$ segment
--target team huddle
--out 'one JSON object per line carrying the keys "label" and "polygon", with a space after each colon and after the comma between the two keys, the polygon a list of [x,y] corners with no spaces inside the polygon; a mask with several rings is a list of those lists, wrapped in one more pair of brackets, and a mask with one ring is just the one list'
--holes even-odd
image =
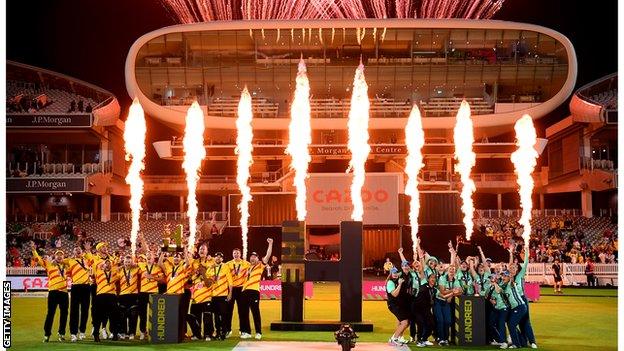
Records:
{"label": "team huddle", "polygon": [[[110,254],[106,243],[98,243],[92,253],[90,243],[85,243],[84,248],[75,247],[71,258],[66,258],[63,250],[58,250],[50,257],[42,258],[37,251],[35,245],[31,243],[33,255],[39,264],[47,271],[49,291],[44,329],[44,343],[49,341],[56,309],[60,310],[58,341],[64,341],[69,310],[70,341],[74,342],[85,339],[90,307],[93,340],[98,342],[102,339],[120,340],[137,338],[137,323],[139,331],[138,339],[143,340],[148,336],[147,323],[150,294],[165,294],[180,295],[179,335],[186,335],[187,323],[192,333],[192,340],[222,340],[231,336],[233,308],[236,303],[239,318],[240,338],[247,339],[252,338],[249,315],[251,311],[256,332],[255,339],[262,339],[262,330],[259,304],[260,298],[259,290],[261,277],[272,251],[273,240],[269,238],[266,255],[262,258],[255,252],[250,252],[249,261],[243,260],[240,249],[233,249],[232,260],[225,262],[223,254],[217,251],[212,258],[208,253],[208,244],[200,244],[195,253],[185,251],[173,253],[171,257],[165,252],[151,252],[141,236],[144,251],[136,256],[129,254],[120,257]],[[68,279],[71,283],[71,294],[68,293]]]}
{"label": "team huddle", "polygon": [[[515,245],[509,248],[510,258],[508,263],[493,265],[478,246],[480,257],[468,257],[464,260],[460,259],[450,241],[448,245],[451,256],[450,264],[444,265],[436,258],[425,253],[418,246],[412,264],[406,260],[402,248],[398,250],[402,262],[400,269],[391,266],[386,283],[388,309],[397,317],[398,325],[388,343],[398,346],[414,341],[418,347],[432,346],[431,335],[440,346],[449,345],[455,297],[463,295],[483,297],[486,301],[486,336],[491,345],[499,346],[501,349],[526,347],[537,348],[536,342],[530,320],[528,301],[524,291],[524,280],[529,260],[529,251],[525,250],[523,264],[514,261]],[[403,333],[409,327],[410,339],[403,338]]]}

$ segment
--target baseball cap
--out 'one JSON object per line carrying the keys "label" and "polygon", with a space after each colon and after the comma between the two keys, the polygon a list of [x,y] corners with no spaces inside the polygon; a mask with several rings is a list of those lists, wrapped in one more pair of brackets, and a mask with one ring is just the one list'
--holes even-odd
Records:
{"label": "baseball cap", "polygon": [[255,252],[251,252],[250,254],[250,258],[252,256],[254,256],[258,257],[259,255],[256,253],[258,252],[253,251]]}
{"label": "baseball cap", "polygon": [[64,255],[65,254],[63,250],[57,250],[53,253],[56,255],[60,254]]}
{"label": "baseball cap", "polygon": [[224,257],[222,252],[216,252],[214,256],[216,257],[219,256],[223,258]]}
{"label": "baseball cap", "polygon": [[100,250],[103,246],[104,247],[109,245],[105,242],[101,242],[96,245],[96,250]]}

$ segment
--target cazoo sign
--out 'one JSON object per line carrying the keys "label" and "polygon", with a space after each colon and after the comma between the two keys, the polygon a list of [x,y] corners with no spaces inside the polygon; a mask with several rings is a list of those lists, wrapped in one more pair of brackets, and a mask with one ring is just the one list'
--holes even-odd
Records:
{"label": "cazoo sign", "polygon": [[[325,174],[317,173],[309,176],[307,190],[307,212],[306,223],[312,225],[337,225],[342,221],[351,220],[351,214],[353,207],[351,199],[350,190],[352,175],[340,173]],[[362,191],[362,198],[364,206],[363,224],[394,225],[399,224],[398,197],[402,183],[402,175],[397,173],[368,173]]]}

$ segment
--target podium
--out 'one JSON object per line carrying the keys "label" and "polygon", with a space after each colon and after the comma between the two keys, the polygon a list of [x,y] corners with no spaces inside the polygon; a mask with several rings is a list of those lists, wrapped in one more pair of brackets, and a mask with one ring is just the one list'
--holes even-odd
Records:
{"label": "podium", "polygon": [[180,303],[181,295],[150,294],[150,314],[148,319],[150,323],[149,334],[151,343],[157,344],[166,343],[179,343],[183,341],[183,336],[180,332],[180,321],[184,320],[180,314]]}
{"label": "podium", "polygon": [[486,322],[485,301],[483,297],[469,296],[460,296],[455,298],[455,341],[457,346],[483,346],[487,344],[486,339]]}

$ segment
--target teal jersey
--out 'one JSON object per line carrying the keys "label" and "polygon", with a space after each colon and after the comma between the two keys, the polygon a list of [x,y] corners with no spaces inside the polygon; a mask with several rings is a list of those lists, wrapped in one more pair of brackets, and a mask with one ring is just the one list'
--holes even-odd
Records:
{"label": "teal jersey", "polygon": [[499,294],[495,289],[494,286],[491,286],[492,292],[491,297],[496,301],[494,307],[495,309],[499,310],[503,310],[508,308],[506,301],[506,296],[503,295],[505,291],[501,291]]}
{"label": "teal jersey", "polygon": [[[409,274],[409,277],[404,277],[405,280],[410,282],[410,286],[408,288],[408,293],[413,296],[419,295],[418,294],[420,286],[420,280],[421,280],[419,275],[416,271],[410,270],[408,274]],[[403,271],[400,275],[404,275]]]}
{"label": "teal jersey", "polygon": [[394,281],[389,279],[386,284],[386,290],[388,294],[390,294],[396,289],[397,285]]}
{"label": "teal jersey", "polygon": [[481,296],[485,296],[487,288],[491,286],[490,277],[491,273],[486,270],[483,275],[478,274],[477,272],[475,277],[473,277],[478,289],[477,293]]}
{"label": "teal jersey", "polygon": [[524,261],[521,266],[521,268],[514,278],[514,280],[520,292],[520,296],[524,296],[525,295],[524,286],[524,277],[525,277],[529,261],[529,259],[528,250],[525,250],[525,254]]}
{"label": "teal jersey", "polygon": [[474,286],[474,281],[469,271],[465,271],[459,270],[457,274],[458,277],[465,295],[474,295],[475,291]]}
{"label": "teal jersey", "polygon": [[428,277],[432,274],[434,274],[437,278],[437,272],[432,269],[428,266],[425,266],[424,271],[425,276],[424,278],[426,279]]}
{"label": "teal jersey", "polygon": [[510,307],[512,310],[520,305],[524,305],[524,302],[522,298],[522,294],[520,284],[517,284],[510,282],[503,287],[503,292],[507,297],[509,301]]}
{"label": "teal jersey", "polygon": [[[447,274],[443,274],[438,280],[438,285],[441,286],[445,287],[446,290],[451,290],[457,288],[462,288],[462,286],[460,280],[455,277],[452,281],[448,280],[448,278]],[[444,300],[441,295],[439,289],[438,290],[436,294],[436,297],[441,300]]]}

